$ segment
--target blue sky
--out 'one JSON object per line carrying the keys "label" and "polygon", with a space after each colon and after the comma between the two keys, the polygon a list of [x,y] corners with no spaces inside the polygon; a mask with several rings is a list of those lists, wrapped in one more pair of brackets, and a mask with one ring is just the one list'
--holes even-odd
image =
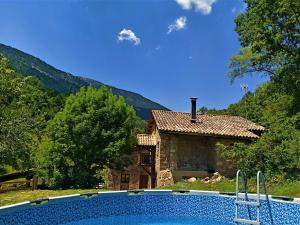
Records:
{"label": "blue sky", "polygon": [[166,0],[90,1],[50,1],[0,0],[0,43],[9,45],[31,54],[60,69],[73,74],[91,78],[116,87],[136,92],[175,111],[189,111],[190,106],[189,97],[194,96],[198,97],[198,106],[206,106],[210,108],[223,108],[239,100],[242,96],[240,85],[246,83],[252,91],[261,83],[265,81],[264,77],[255,76],[237,80],[232,85],[227,75],[228,71],[229,58],[237,52],[239,48],[238,37],[234,30],[234,18],[246,8],[241,0]]}

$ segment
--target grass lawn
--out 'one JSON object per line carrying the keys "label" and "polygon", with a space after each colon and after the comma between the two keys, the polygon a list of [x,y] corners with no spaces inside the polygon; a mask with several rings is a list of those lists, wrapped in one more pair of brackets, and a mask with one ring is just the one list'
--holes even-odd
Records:
{"label": "grass lawn", "polygon": [[[224,192],[235,192],[235,180],[224,179],[221,182],[212,184],[206,184],[204,183],[200,180],[198,180],[193,183],[188,183],[187,181],[183,181],[179,182],[172,186],[166,187],[163,188],[168,189],[178,189],[201,190],[215,191]],[[277,195],[300,197],[300,179],[299,181],[287,182],[287,181],[279,183],[267,183],[267,192],[268,194]],[[247,188],[248,192],[251,192],[256,193],[256,180],[249,180],[248,183]],[[261,186],[261,193],[263,193],[263,190]]]}
{"label": "grass lawn", "polygon": [[27,201],[35,200],[41,198],[45,198],[63,195],[79,194],[83,193],[92,192],[106,191],[102,189],[69,189],[67,190],[37,190],[33,191],[29,190],[11,191],[3,193],[0,193],[0,206],[12,204]]}
{"label": "grass lawn", "polygon": [[[67,190],[41,190],[29,191],[31,190],[12,191],[0,194],[0,206],[12,204],[20,202],[33,200],[41,198],[45,198],[50,197],[64,195],[92,192],[105,191],[101,189],[69,189]],[[187,181],[183,181],[179,182],[172,186],[164,187],[164,189],[181,189],[200,190],[204,190],[226,192],[235,192],[235,180],[224,179],[221,182],[213,184],[206,184],[199,180],[193,183],[188,183]],[[282,195],[287,196],[300,197],[300,179],[299,181],[275,183],[267,184],[267,193],[274,195]],[[256,180],[250,180],[248,184],[248,192],[256,192]]]}

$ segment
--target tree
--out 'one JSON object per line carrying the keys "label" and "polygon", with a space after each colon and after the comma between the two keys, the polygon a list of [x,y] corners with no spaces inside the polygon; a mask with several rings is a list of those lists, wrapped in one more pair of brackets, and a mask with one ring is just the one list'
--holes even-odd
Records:
{"label": "tree", "polygon": [[35,159],[36,151],[39,141],[43,135],[44,130],[49,119],[53,118],[54,114],[59,110],[63,103],[63,97],[47,89],[35,78],[29,76],[25,77],[14,72],[11,68],[7,59],[3,57],[0,57],[0,173],[6,173],[8,167],[11,170],[26,170],[33,167],[35,164]]}
{"label": "tree", "polygon": [[124,155],[129,155],[135,142],[135,135],[141,123],[132,107],[127,105],[123,97],[113,95],[108,88],[103,87],[98,90],[90,86],[86,89],[82,87],[78,93],[70,95],[67,99],[64,109],[55,116],[53,120],[48,123],[48,137],[43,144],[45,151],[45,162],[48,186],[55,188],[88,187],[92,186],[97,183],[96,172],[102,169],[106,166],[117,166],[121,167],[130,161],[124,161]]}
{"label": "tree", "polygon": [[228,114],[235,115],[246,116],[251,120],[265,126],[266,130],[260,139],[249,145],[242,143],[237,143],[233,146],[227,147],[219,145],[222,156],[237,163],[238,167],[254,175],[254,171],[261,170],[270,175],[295,177],[299,176],[300,168],[300,154],[299,150],[300,144],[300,52],[300,2],[292,0],[245,0],[247,7],[246,11],[236,18],[236,30],[239,36],[242,47],[237,55],[231,58],[230,69],[229,75],[233,80],[248,74],[264,74],[269,76],[270,80],[257,89],[254,93],[250,93],[245,96],[237,103],[230,105],[226,112]]}
{"label": "tree", "polygon": [[197,110],[197,112],[203,114],[207,114],[209,109],[207,107],[203,106]]}
{"label": "tree", "polygon": [[300,112],[294,116],[290,118],[286,117],[281,120],[280,123],[273,124],[269,131],[263,134],[260,139],[252,144],[248,145],[244,143],[236,143],[232,146],[219,145],[220,155],[227,160],[229,159],[236,164],[239,169],[241,169],[251,176],[254,176],[259,169],[269,176],[281,176],[284,178],[290,178],[299,179],[300,171],[300,154],[299,150],[300,142],[300,132],[299,128],[300,122]]}
{"label": "tree", "polygon": [[[300,113],[295,113],[293,106],[293,96],[276,91],[274,82],[270,81],[265,83],[254,92],[245,96],[237,103],[230,105],[225,113],[231,115],[236,115],[245,117],[247,115],[249,119],[265,127],[266,131],[262,134],[261,138],[249,144],[241,143],[237,143],[232,146],[219,145],[221,155],[224,159],[231,160],[239,168],[251,175],[255,175],[258,170],[261,170],[269,176],[279,176],[293,178],[298,178],[300,173],[300,154],[299,150],[300,144]],[[244,109],[247,105],[248,112],[246,114]]]}
{"label": "tree", "polygon": [[237,55],[232,57],[230,65],[231,70],[229,74],[232,79],[243,76],[249,73],[261,74],[263,73],[270,77],[273,82],[277,85],[278,90],[294,96],[295,103],[295,107],[299,112],[300,108],[300,18],[300,1],[290,0],[245,0],[247,7],[246,11],[238,16],[235,20],[236,24],[236,28],[242,48]]}

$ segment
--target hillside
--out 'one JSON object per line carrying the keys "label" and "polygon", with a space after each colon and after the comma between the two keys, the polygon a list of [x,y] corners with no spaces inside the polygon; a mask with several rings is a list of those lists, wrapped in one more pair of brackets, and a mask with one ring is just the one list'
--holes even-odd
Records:
{"label": "hillside", "polygon": [[[37,77],[48,87],[62,93],[67,94],[78,91],[82,86],[87,86],[91,85],[98,88],[100,85],[106,85],[98,81],[74,75],[60,70],[31,55],[28,54],[12,47],[0,44],[0,53],[9,59],[11,65],[15,71],[21,74],[31,75]],[[114,94],[123,96],[128,104],[132,105],[136,109],[137,115],[146,120],[150,117],[150,111],[154,109],[168,109],[163,106],[146,98],[139,94],[125,90],[120,89],[115,87],[109,86]]]}

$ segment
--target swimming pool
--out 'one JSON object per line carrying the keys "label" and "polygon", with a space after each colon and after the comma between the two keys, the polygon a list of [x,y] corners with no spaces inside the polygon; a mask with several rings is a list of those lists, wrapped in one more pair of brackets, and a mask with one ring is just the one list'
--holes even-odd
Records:
{"label": "swimming pool", "polygon": [[133,215],[129,216],[114,216],[106,217],[95,219],[88,219],[63,224],[66,225],[109,225],[118,225],[122,224],[141,225],[196,225],[217,225],[232,224],[230,223],[225,223],[210,219],[206,219],[197,217],[179,216],[140,216],[136,215],[132,216]]}
{"label": "swimming pool", "polygon": [[[26,202],[10,206],[0,207],[0,224],[3,225],[64,225],[124,225],[181,225],[185,224],[190,225],[226,225],[233,224],[234,212],[235,208],[234,205],[235,197],[217,192],[191,191],[151,190],[147,191],[128,191],[93,193],[82,195],[61,196],[34,202]],[[270,201],[262,200],[261,211],[261,220],[263,225],[273,224],[276,225],[300,225],[300,203],[299,199],[290,202],[272,199],[272,196]],[[255,212],[254,208],[242,206],[239,217],[255,219]],[[253,195],[249,195],[249,199],[256,197]]]}

